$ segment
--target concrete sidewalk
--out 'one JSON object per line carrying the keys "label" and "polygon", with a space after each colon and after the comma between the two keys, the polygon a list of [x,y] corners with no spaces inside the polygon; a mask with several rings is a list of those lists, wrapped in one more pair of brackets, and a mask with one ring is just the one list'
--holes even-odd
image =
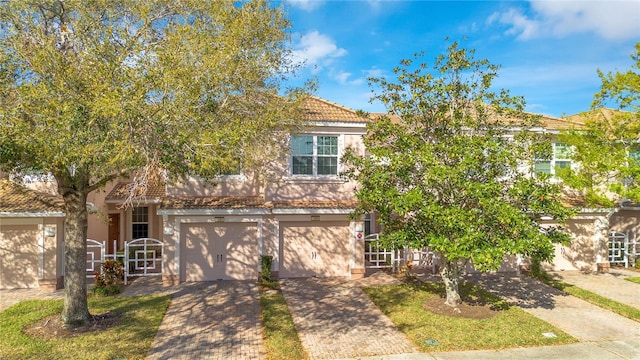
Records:
{"label": "concrete sidewalk", "polygon": [[[541,319],[555,326],[583,342],[590,342],[635,339],[640,339],[640,323],[634,321],[562,292],[524,275],[502,273],[498,274],[485,273],[469,275],[465,279],[477,283],[487,290],[506,299],[512,304]],[[624,281],[629,285],[619,283],[616,287],[616,293],[623,294],[629,294],[635,292],[636,284]]]}
{"label": "concrete sidewalk", "polygon": [[516,348],[500,350],[487,350],[429,353],[419,353],[366,357],[356,358],[360,360],[482,360],[486,359],[495,360],[516,360],[529,359],[552,360],[635,360],[640,359],[640,338],[631,340],[588,342],[565,345],[527,348]]}
{"label": "concrete sidewalk", "polygon": [[623,269],[612,268],[609,273],[599,273],[587,274],[576,271],[566,271],[552,272],[551,274],[554,278],[566,283],[573,285],[627,305],[640,309],[640,284],[633,283],[623,279],[630,276],[640,277],[640,272]]}

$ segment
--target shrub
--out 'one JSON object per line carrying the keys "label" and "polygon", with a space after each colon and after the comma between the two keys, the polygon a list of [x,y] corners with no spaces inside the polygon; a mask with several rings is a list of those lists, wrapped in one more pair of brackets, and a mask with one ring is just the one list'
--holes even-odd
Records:
{"label": "shrub", "polygon": [[261,282],[264,284],[269,284],[273,282],[272,278],[271,277],[271,269],[273,260],[273,256],[267,255],[261,255]]}
{"label": "shrub", "polygon": [[93,290],[93,294],[104,295],[114,295],[121,292],[124,278],[124,267],[122,263],[111,260],[107,260],[102,263],[101,272],[95,272],[95,286]]}

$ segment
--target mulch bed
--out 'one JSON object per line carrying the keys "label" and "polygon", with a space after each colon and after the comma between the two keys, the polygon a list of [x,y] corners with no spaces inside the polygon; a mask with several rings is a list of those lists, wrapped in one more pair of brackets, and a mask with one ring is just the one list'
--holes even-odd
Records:
{"label": "mulch bed", "polygon": [[422,305],[425,310],[435,314],[453,317],[476,319],[484,319],[491,318],[498,315],[503,310],[495,308],[495,305],[475,301],[463,300],[463,302],[455,308],[445,304],[445,299],[437,296],[424,302]]}
{"label": "mulch bed", "polygon": [[91,320],[86,324],[82,326],[71,328],[65,328],[60,314],[53,315],[42,319],[27,327],[23,330],[26,335],[36,338],[47,340],[52,340],[77,336],[107,330],[116,326],[120,325],[124,313],[108,312],[103,314],[93,315]]}

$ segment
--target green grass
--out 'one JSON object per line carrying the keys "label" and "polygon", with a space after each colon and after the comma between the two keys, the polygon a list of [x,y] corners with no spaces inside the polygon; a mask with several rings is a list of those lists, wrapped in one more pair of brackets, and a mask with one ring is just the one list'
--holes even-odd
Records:
{"label": "green grass", "polygon": [[[404,333],[423,351],[456,351],[550,345],[571,343],[578,341],[562,331],[514,306],[509,307],[503,300],[467,282],[459,287],[462,298],[472,295],[476,299],[483,300],[497,308],[503,309],[496,316],[486,319],[472,319],[440,315],[424,310],[422,304],[427,300],[434,297],[444,297],[444,287],[442,283],[424,283],[422,284],[405,284],[366,288],[362,289],[394,323]],[[424,342],[430,340],[435,340],[440,344],[432,347]],[[554,333],[556,337],[547,338],[542,333]]]}
{"label": "green grass", "polygon": [[628,281],[638,284],[640,284],[640,277],[626,277],[625,280]]}
{"label": "green grass", "polygon": [[621,303],[576,286],[553,279],[547,273],[546,275],[537,277],[546,284],[571,295],[581,299],[625,317],[640,322],[640,309]]}
{"label": "green grass", "polygon": [[307,359],[309,358],[301,343],[283,295],[277,288],[277,283],[272,283],[272,290],[262,289],[260,296],[260,301],[262,312],[262,320],[265,333],[265,343],[268,359],[290,360]]}
{"label": "green grass", "polygon": [[24,328],[49,316],[61,313],[63,305],[62,300],[34,300],[24,301],[13,306],[0,313],[0,360],[17,359],[144,359],[170,302],[170,296],[142,296],[138,297],[89,297],[88,302],[90,312],[95,315],[111,312],[123,313],[123,317],[120,324],[107,330],[59,339],[46,340],[30,337],[23,333]]}

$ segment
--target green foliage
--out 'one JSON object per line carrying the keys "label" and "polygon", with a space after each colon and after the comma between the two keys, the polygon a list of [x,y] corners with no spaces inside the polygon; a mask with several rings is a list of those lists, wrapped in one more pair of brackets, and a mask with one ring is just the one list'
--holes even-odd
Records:
{"label": "green foliage", "polygon": [[287,359],[296,360],[308,359],[308,355],[304,349],[298,335],[289,310],[284,297],[280,289],[274,290],[261,291],[260,300],[262,321],[264,328],[265,347],[267,351],[267,359],[289,360]]}
{"label": "green foliage", "polygon": [[[261,161],[270,161],[281,148],[283,135],[300,121],[297,111],[302,92],[294,88],[285,95],[280,94],[281,79],[295,69],[287,46],[289,22],[282,7],[274,7],[267,0],[233,1],[167,0],[149,1],[127,0],[36,0],[34,1],[0,1],[0,170],[19,174],[28,171],[53,175],[65,203],[65,239],[68,252],[76,261],[66,261],[67,278],[83,279],[87,220],[86,195],[123,175],[135,182],[129,194],[129,200],[143,195],[149,185],[160,185],[166,180],[194,175],[209,179],[216,175],[242,166],[245,171],[263,169]],[[74,310],[62,318],[87,321],[86,292],[70,290],[84,288],[80,284],[65,287]]]}
{"label": "green foliage", "polygon": [[0,8],[0,44],[1,93],[0,164],[11,170],[34,169],[52,173],[58,178],[81,177],[99,186],[115,175],[143,169],[148,165],[170,170],[171,175],[199,174],[209,177],[236,166],[240,156],[252,151],[252,144],[268,142],[264,135],[287,126],[290,99],[277,96],[280,78],[292,69],[285,45],[289,23],[282,10],[260,0],[244,2],[239,6],[234,1],[167,1],[143,2],[131,0],[86,2],[76,1],[3,2]]}
{"label": "green foliage", "polygon": [[[625,280],[633,283],[640,284],[640,277],[626,277]],[[639,266],[636,266],[636,268],[640,268]]]}
{"label": "green foliage", "polygon": [[[616,206],[618,201],[626,199],[640,202],[640,72],[631,70],[624,73],[604,73],[598,71],[602,84],[601,91],[595,94],[593,105],[596,109],[580,115],[586,120],[584,127],[576,127],[561,134],[560,139],[573,147],[573,159],[579,166],[558,173],[566,185],[581,192],[584,196],[588,206]],[[640,42],[636,46],[636,54],[631,57],[636,61],[632,68],[640,69]],[[611,111],[599,108],[611,102],[617,103],[621,111]]]}
{"label": "green foliage", "polygon": [[[496,93],[490,90],[498,68],[484,60],[474,60],[472,50],[463,49],[453,42],[447,54],[437,57],[432,73],[424,63],[413,67],[413,60],[403,60],[402,66],[394,69],[395,81],[384,78],[370,80],[381,92],[375,98],[385,104],[391,115],[382,117],[368,125],[365,144],[370,156],[360,157],[352,152],[346,153],[345,160],[350,167],[348,175],[362,184],[357,191],[361,213],[375,210],[384,229],[380,239],[397,247],[429,248],[441,254],[445,264],[461,265],[462,261],[470,259],[478,271],[497,269],[506,255],[517,254],[548,260],[553,256],[553,243],[567,241],[569,236],[555,229],[541,231],[539,223],[542,217],[549,217],[561,223],[572,213],[559,203],[560,187],[549,182],[547,177],[532,177],[522,168],[532,163],[534,151],[548,143],[548,139],[525,130],[538,124],[537,118],[523,111],[524,99],[511,96],[504,90]],[[514,125],[520,131],[509,131]]]}
{"label": "green foliage", "polygon": [[261,255],[260,258],[261,270],[260,275],[262,284],[269,284],[273,282],[271,275],[271,271],[273,259],[273,256],[267,255]]}
{"label": "green foliage", "polygon": [[119,294],[121,292],[124,281],[124,266],[121,262],[117,262],[113,260],[105,260],[101,267],[101,272],[96,272],[94,275],[95,279],[93,291],[94,294],[107,296]]}

